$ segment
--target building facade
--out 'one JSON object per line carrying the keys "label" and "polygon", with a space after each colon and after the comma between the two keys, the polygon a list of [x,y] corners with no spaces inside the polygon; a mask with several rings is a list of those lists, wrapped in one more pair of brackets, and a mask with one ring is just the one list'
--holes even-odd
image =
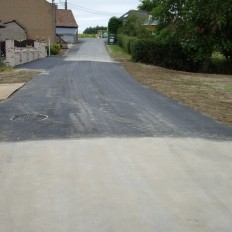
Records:
{"label": "building facade", "polygon": [[26,31],[24,27],[15,20],[12,21],[4,23],[5,27],[0,29],[0,40],[4,41],[8,39],[17,40],[17,41],[26,40]]}
{"label": "building facade", "polygon": [[56,13],[56,32],[57,36],[67,43],[73,43],[71,44],[77,43],[78,37],[78,26],[75,19],[73,14],[71,10],[65,9],[58,9]]}
{"label": "building facade", "polygon": [[43,40],[46,42],[51,41],[51,43],[55,43],[56,33],[56,11],[57,7],[55,4],[47,2],[46,0],[0,0],[0,16],[3,23],[8,22],[15,20],[19,23],[24,26],[26,31],[27,39],[39,40]]}

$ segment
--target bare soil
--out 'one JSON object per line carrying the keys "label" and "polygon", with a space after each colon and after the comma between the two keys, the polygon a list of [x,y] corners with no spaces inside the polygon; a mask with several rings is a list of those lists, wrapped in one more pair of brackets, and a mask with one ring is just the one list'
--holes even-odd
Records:
{"label": "bare soil", "polygon": [[169,97],[183,104],[191,107],[209,116],[218,121],[226,124],[232,127],[232,75],[219,75],[209,74],[193,73],[183,72],[161,68],[156,66],[148,65],[139,63],[125,62],[123,64],[127,71],[137,80],[144,85]]}
{"label": "bare soil", "polygon": [[29,81],[34,77],[38,75],[41,72],[37,71],[20,69],[13,69],[11,70],[0,72],[0,84],[15,83],[25,83]]}

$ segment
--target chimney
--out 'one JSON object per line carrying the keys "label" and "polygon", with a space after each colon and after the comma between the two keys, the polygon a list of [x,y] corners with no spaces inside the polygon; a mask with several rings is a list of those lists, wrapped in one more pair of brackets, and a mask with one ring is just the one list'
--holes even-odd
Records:
{"label": "chimney", "polygon": [[67,0],[65,0],[65,10],[67,10]]}

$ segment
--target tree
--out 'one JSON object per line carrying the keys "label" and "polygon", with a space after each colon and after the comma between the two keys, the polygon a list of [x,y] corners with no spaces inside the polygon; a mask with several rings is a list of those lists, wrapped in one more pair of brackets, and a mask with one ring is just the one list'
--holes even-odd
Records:
{"label": "tree", "polygon": [[97,27],[92,27],[94,28],[90,27],[85,29],[83,33],[84,34],[97,34],[99,30],[107,30],[107,27],[101,26],[95,26]]}
{"label": "tree", "polygon": [[156,0],[142,0],[140,1],[141,3],[138,7],[139,10],[148,11],[146,12],[151,12],[153,8],[157,7],[158,1]]}
{"label": "tree", "polygon": [[[194,61],[196,63],[202,63],[210,58],[213,50],[216,47],[222,50],[223,54],[229,59],[231,59],[232,43],[232,7],[231,0],[194,0],[196,1],[188,0],[141,0],[141,4],[139,5],[139,9],[143,9],[152,12],[153,18],[158,21],[158,27],[157,25],[158,34],[174,37],[182,46]],[[169,33],[162,33],[163,30],[171,32]],[[166,39],[168,38],[163,38],[160,35],[160,39]]]}
{"label": "tree", "polygon": [[117,34],[118,30],[122,25],[122,22],[119,18],[115,17],[111,17],[108,23],[108,28],[109,34]]}
{"label": "tree", "polygon": [[150,37],[150,33],[149,32],[145,27],[143,24],[144,22],[144,20],[139,18],[134,14],[133,14],[128,17],[128,18],[123,24],[121,28],[119,29],[119,33],[122,34],[128,35],[128,36],[141,38]]}

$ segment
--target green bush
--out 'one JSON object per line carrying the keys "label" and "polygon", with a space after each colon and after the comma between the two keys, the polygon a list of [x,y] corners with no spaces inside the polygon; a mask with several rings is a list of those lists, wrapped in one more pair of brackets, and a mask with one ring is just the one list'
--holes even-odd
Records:
{"label": "green bush", "polygon": [[148,63],[164,67],[175,69],[183,69],[185,56],[184,55],[180,45],[179,45],[175,43],[171,44],[161,43],[155,40],[137,39],[138,40],[133,40],[131,43],[131,50],[132,60],[141,62]]}
{"label": "green bush", "polygon": [[231,41],[224,41],[222,45],[221,46],[221,52],[224,56],[228,62],[232,62],[232,38]]}
{"label": "green bush", "polygon": [[58,50],[59,52],[61,48],[61,45],[59,44],[54,44],[53,47],[54,48]]}
{"label": "green bush", "polygon": [[[61,45],[59,44],[55,44],[51,46],[50,49],[50,54],[53,55],[58,55],[60,51],[61,47]],[[49,47],[47,47],[47,52],[49,55]]]}
{"label": "green bush", "polygon": [[59,54],[59,50],[57,48],[53,47],[51,47],[50,50],[50,54],[53,55],[58,55]]}
{"label": "green bush", "polygon": [[4,71],[5,69],[5,65],[2,61],[0,57],[0,72]]}
{"label": "green bush", "polygon": [[117,42],[118,46],[122,47],[124,50],[130,54],[131,54],[131,43],[133,40],[137,40],[136,39],[135,37],[131,37],[126,35],[120,34],[118,34],[117,37]]}
{"label": "green bush", "polygon": [[[204,38],[201,39],[197,38],[191,40],[178,42],[173,35],[163,32],[164,33],[159,35],[152,39],[140,39],[121,34],[118,35],[118,45],[131,55],[132,61],[157,65],[158,66],[179,70],[198,72],[196,71],[215,73],[224,73],[226,74],[231,73],[231,68],[230,54],[227,56],[230,58],[219,61],[212,60],[211,56],[212,50],[211,44],[212,44],[210,40],[208,41]],[[203,43],[206,43],[206,46],[202,46]]]}

